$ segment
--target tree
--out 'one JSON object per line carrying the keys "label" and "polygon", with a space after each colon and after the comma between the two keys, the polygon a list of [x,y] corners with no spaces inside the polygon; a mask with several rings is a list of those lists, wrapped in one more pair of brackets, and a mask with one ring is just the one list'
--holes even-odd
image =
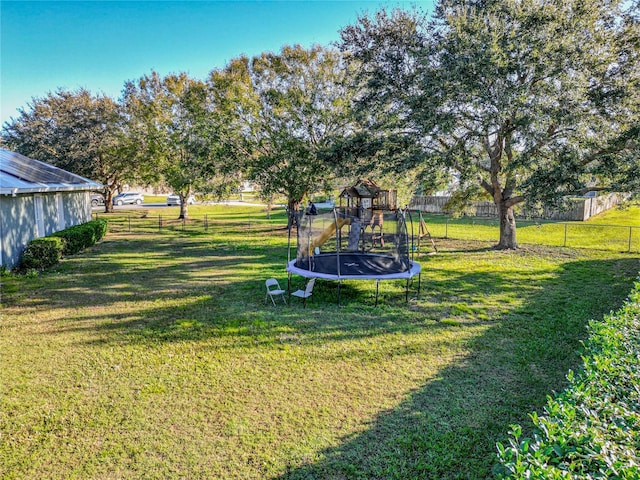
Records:
{"label": "tree", "polygon": [[640,113],[640,82],[638,2],[611,0],[439,0],[431,22],[418,12],[378,12],[374,18],[362,17],[356,25],[343,29],[341,49],[349,51],[358,66],[361,94],[357,103],[367,128],[377,134],[380,145],[387,149],[407,143],[420,152],[405,159],[405,168],[422,164],[427,173],[437,167],[455,169],[463,186],[479,185],[492,199],[500,212],[500,248],[517,248],[514,207],[524,202],[558,203],[565,197],[591,191],[627,191],[638,188]]}
{"label": "tree", "polygon": [[215,102],[210,90],[205,82],[189,78],[186,74],[170,75],[162,78],[154,71],[151,75],[142,77],[136,84],[128,82],[127,93],[146,138],[143,150],[148,162],[153,168],[149,170],[147,178],[148,182],[161,182],[171,187],[181,199],[180,218],[188,218],[188,198],[195,192],[220,196],[234,189],[238,183],[238,173],[230,160],[231,144],[227,138],[230,128],[224,114]]}
{"label": "tree", "polygon": [[135,148],[133,140],[129,135],[129,128],[123,105],[106,96],[100,95],[95,96],[85,89],[74,91],[59,90],[42,98],[35,98],[26,109],[21,109],[18,118],[3,126],[2,141],[10,148],[20,153],[49,163],[72,172],[100,182],[104,185],[105,205],[106,211],[112,211],[112,195],[121,184],[136,176]]}
{"label": "tree", "polygon": [[305,195],[317,190],[324,189],[331,178],[331,169],[324,159],[324,155],[337,136],[341,136],[350,129],[349,104],[349,92],[344,83],[347,73],[346,66],[339,52],[319,46],[307,49],[297,46],[284,46],[279,54],[267,53],[254,57],[250,62],[246,59],[237,61],[235,67],[238,71],[243,64],[245,69],[245,78],[252,86],[247,91],[245,107],[241,114],[245,128],[245,150],[250,159],[248,170],[250,178],[262,187],[263,196],[286,195],[290,224],[296,221],[300,205]]}

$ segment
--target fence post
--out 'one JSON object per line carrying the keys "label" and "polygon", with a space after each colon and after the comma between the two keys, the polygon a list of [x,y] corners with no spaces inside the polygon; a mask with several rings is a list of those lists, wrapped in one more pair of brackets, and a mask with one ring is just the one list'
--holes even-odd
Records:
{"label": "fence post", "polygon": [[131,231],[131,217],[132,216],[128,215],[128,230],[130,234]]}
{"label": "fence post", "polygon": [[208,214],[205,214],[204,221],[204,223],[205,231],[208,232]]}
{"label": "fence post", "polygon": [[160,232],[162,229],[162,216],[160,215],[158,215],[158,228]]}
{"label": "fence post", "polygon": [[631,252],[632,240],[632,228],[634,228],[630,226],[629,229],[629,235],[628,248],[628,252]]}
{"label": "fence post", "polygon": [[566,247],[567,245],[567,231],[568,225],[566,222],[564,225],[564,245],[562,246]]}
{"label": "fence post", "polygon": [[445,239],[448,239],[448,217],[445,217]]}

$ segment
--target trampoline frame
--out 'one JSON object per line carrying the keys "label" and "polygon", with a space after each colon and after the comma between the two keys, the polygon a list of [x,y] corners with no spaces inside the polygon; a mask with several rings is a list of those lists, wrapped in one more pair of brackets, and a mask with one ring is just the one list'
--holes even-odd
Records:
{"label": "trampoline frame", "polygon": [[[353,252],[341,253],[337,242],[335,253],[314,254],[313,252],[307,257],[309,268],[302,268],[296,265],[298,258],[291,259],[291,228],[289,229],[288,242],[289,243],[287,264],[286,269],[288,273],[288,288],[291,292],[291,278],[293,274],[308,278],[319,278],[338,282],[337,295],[337,303],[340,304],[340,288],[342,280],[376,280],[376,288],[375,304],[377,308],[379,296],[379,281],[384,280],[393,280],[402,279],[406,280],[405,289],[405,301],[408,302],[409,282],[414,276],[418,276],[417,296],[420,294],[421,282],[421,265],[414,260],[415,247],[414,242],[413,225],[410,237],[407,228],[407,214],[412,226],[413,224],[410,210],[397,210],[396,214],[401,215],[403,220],[404,234],[408,250],[407,257],[403,257],[400,263],[406,266],[403,270],[390,273],[350,274],[341,272],[341,257],[354,256],[364,259],[378,257],[393,259],[393,257],[369,252]],[[326,258],[336,256],[336,273],[329,273],[311,269],[314,258]],[[338,208],[334,206],[333,215],[337,233],[340,229],[338,222]]]}

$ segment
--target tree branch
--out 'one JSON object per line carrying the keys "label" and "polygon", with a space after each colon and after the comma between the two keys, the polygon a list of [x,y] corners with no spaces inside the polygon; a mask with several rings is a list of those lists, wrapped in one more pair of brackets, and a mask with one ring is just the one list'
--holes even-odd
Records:
{"label": "tree branch", "polygon": [[505,207],[509,208],[514,206],[525,201],[525,197],[521,196],[516,196],[514,197],[508,198],[504,203]]}
{"label": "tree branch", "polygon": [[479,180],[480,186],[486,190],[491,196],[493,199],[495,191],[491,184],[490,184],[484,179],[480,177]]}

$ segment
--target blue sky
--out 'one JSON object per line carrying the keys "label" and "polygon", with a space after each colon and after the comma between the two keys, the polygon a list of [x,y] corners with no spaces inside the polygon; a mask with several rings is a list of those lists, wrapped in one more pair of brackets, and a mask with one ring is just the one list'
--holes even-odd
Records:
{"label": "blue sky", "polygon": [[230,59],[244,53],[251,56],[267,51],[279,51],[282,45],[297,43],[307,47],[314,43],[326,45],[339,39],[339,29],[356,21],[357,15],[367,11],[373,12],[383,5],[407,8],[417,5],[424,9],[430,8],[431,0],[395,1],[195,1],[2,1],[0,5],[0,80],[1,124],[18,116],[17,108],[26,106],[33,97],[42,97],[58,88],[75,89],[80,87],[117,98],[125,81],[138,78],[154,69],[161,74],[184,71],[196,78],[204,78],[212,69],[224,66]]}

